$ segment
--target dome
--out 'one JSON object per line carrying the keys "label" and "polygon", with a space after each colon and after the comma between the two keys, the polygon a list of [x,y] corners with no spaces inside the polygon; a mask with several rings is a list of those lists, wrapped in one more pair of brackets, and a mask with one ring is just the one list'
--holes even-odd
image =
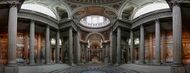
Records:
{"label": "dome", "polygon": [[89,15],[91,16],[87,16],[81,19],[80,22],[83,26],[93,28],[98,28],[106,26],[110,23],[110,20],[107,18],[103,16],[97,15]]}

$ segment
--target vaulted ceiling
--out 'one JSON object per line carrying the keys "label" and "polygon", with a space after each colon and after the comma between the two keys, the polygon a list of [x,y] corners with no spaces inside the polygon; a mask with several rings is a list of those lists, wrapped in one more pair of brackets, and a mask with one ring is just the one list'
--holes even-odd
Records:
{"label": "vaulted ceiling", "polygon": [[[60,20],[66,18],[76,18],[78,16],[82,17],[88,15],[93,15],[91,14],[98,15],[102,15],[106,16],[105,13],[105,12],[109,12],[111,14],[115,14],[113,15],[117,18],[132,19],[132,18],[136,12],[144,6],[149,5],[147,4],[158,3],[166,3],[166,1],[164,0],[25,0],[24,4],[38,4],[46,7],[53,11],[54,15],[55,14],[57,19]],[[77,15],[75,14],[79,14],[80,15]],[[111,15],[106,15],[109,16]]]}
{"label": "vaulted ceiling", "polygon": [[126,1],[124,0],[66,0],[67,2],[74,3],[87,4],[94,4],[92,5],[97,4],[106,4],[115,3],[123,1]]}

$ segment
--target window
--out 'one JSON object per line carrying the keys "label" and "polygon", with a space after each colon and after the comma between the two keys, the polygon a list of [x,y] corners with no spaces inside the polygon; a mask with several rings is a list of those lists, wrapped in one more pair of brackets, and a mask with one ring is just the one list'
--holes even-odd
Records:
{"label": "window", "polygon": [[90,15],[92,16],[88,16],[81,19],[80,22],[83,26],[94,28],[104,27],[105,26],[109,24],[110,22],[111,21],[107,18],[103,16],[95,15]]}
{"label": "window", "polygon": [[44,6],[37,4],[23,4],[21,7],[21,9],[32,10],[38,12],[43,13],[50,16],[54,18],[56,18],[56,15],[48,8]]}

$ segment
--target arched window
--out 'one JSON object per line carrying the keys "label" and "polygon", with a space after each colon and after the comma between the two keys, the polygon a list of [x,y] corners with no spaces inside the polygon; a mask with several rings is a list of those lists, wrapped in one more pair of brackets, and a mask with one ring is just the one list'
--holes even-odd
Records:
{"label": "arched window", "polygon": [[144,14],[157,10],[170,8],[169,7],[167,3],[153,3],[151,4],[146,5],[138,10],[135,14],[133,18],[133,19]]}
{"label": "arched window", "polygon": [[54,18],[56,18],[56,15],[52,12],[54,11],[52,11],[48,8],[44,6],[37,4],[24,4],[21,6],[21,10],[22,9],[30,10],[42,13],[50,16]]}

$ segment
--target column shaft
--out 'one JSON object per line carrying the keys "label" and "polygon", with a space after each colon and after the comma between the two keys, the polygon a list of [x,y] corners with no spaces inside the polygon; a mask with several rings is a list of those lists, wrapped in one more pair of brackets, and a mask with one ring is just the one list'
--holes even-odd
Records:
{"label": "column shaft", "polygon": [[29,42],[30,56],[30,64],[35,64],[34,58],[34,54],[35,40],[35,23],[32,19],[31,21],[30,26],[30,35]]}
{"label": "column shaft", "polygon": [[16,62],[17,64],[16,59],[16,45],[17,37],[16,39],[17,35],[17,6],[15,5],[16,6],[12,6],[9,11],[9,15],[8,28],[8,65],[11,66],[16,66]]}
{"label": "column shaft", "polygon": [[78,63],[82,62],[81,61],[81,49],[80,42],[80,38],[81,36],[79,30],[77,33],[78,38],[77,36],[77,49],[78,47],[77,51],[78,52],[77,55],[78,53],[77,58],[78,56],[77,60],[78,58]]}
{"label": "column shaft", "polygon": [[159,64],[161,63],[161,49],[160,44],[161,46],[161,42],[160,39],[161,41],[160,36],[160,31],[161,33],[160,28],[160,24],[159,20],[156,20],[155,23],[155,44],[156,46],[155,51],[156,55],[155,53],[156,61],[156,63]]}
{"label": "column shaft", "polygon": [[45,44],[46,42],[45,46],[46,50],[46,64],[50,64],[50,27],[48,25],[46,28],[46,39]]}
{"label": "column shaft", "polygon": [[131,63],[134,63],[134,40],[133,36],[134,38],[133,31],[131,29],[130,34],[130,39],[131,41],[130,46],[131,58]]}
{"label": "column shaft", "polygon": [[121,29],[119,27],[117,30],[117,64],[119,64],[121,60],[121,48],[120,50],[121,46]]}
{"label": "column shaft", "polygon": [[69,28],[69,52],[70,64],[73,65],[73,29],[71,28]]}
{"label": "column shaft", "polygon": [[110,34],[110,45],[109,52],[110,50],[109,54],[110,58],[109,56],[109,62],[112,63],[113,63],[113,59],[112,61],[113,55],[112,56],[113,52],[112,54],[113,46],[113,36],[111,31]]}
{"label": "column shaft", "polygon": [[181,13],[181,9],[179,5],[175,4],[173,7],[173,48],[174,62],[172,62],[176,65],[181,65],[182,63],[182,22]]}
{"label": "column shaft", "polygon": [[59,46],[60,34],[58,29],[56,36],[56,63],[59,63],[60,59],[60,44]]}
{"label": "column shaft", "polygon": [[144,44],[145,46],[144,39],[144,26],[142,24],[140,27],[140,54],[139,55],[140,59],[140,63],[143,64],[144,64],[145,60],[145,49]]}

